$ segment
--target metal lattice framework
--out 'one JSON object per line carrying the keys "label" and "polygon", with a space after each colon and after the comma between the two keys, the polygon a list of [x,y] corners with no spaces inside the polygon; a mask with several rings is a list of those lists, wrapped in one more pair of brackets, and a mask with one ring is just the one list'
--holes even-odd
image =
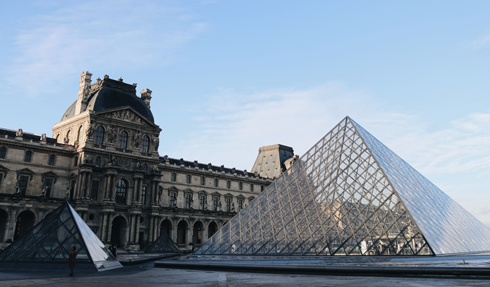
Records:
{"label": "metal lattice framework", "polygon": [[77,260],[84,262],[91,261],[99,271],[122,267],[122,266],[113,256],[67,201],[58,208],[52,212],[45,218],[8,247],[4,251],[0,253],[0,261],[22,262],[29,261],[44,261],[57,262],[55,261],[67,262],[73,245],[77,250]]}
{"label": "metal lattice framework", "polygon": [[164,231],[152,244],[146,251],[145,249],[145,253],[181,253],[178,248],[172,240],[168,235],[166,231]]}
{"label": "metal lattice framework", "polygon": [[[490,230],[441,191],[351,119],[346,117],[271,185],[200,248],[194,254],[280,255],[429,255],[490,250]],[[466,240],[479,243],[472,246],[463,243],[451,249],[451,244],[457,244]],[[454,231],[450,223],[455,223],[462,230]],[[452,237],[445,243],[440,243],[447,237]],[[460,234],[466,234],[465,238],[460,238]]]}

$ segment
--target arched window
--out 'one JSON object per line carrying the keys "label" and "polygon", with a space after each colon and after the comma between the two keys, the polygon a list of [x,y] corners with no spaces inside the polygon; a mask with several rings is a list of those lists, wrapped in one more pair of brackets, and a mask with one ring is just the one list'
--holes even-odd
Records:
{"label": "arched window", "polygon": [[124,149],[126,149],[127,145],[128,133],[126,131],[122,131],[120,134],[119,143],[119,148]]}
{"label": "arched window", "polygon": [[82,141],[83,126],[80,126],[78,132],[76,141],[80,144],[81,139]]}
{"label": "arched window", "polygon": [[6,153],[7,149],[6,147],[0,147],[0,158],[4,158],[6,157]]}
{"label": "arched window", "polygon": [[26,151],[24,161],[26,162],[30,162],[32,157],[32,151]]}
{"label": "arched window", "polygon": [[96,167],[100,167],[101,163],[101,158],[99,155],[97,158],[96,156],[95,163]]}
{"label": "arched window", "polygon": [[126,203],[126,196],[127,182],[123,179],[119,179],[116,185],[116,203],[122,203],[122,204]]}
{"label": "arched window", "polygon": [[103,143],[104,135],[105,130],[104,129],[102,126],[98,126],[100,127],[97,127],[95,135],[95,144],[100,145]]}
{"label": "arched window", "polygon": [[70,143],[71,131],[72,130],[69,130],[66,135],[65,142],[65,144],[69,144]]}
{"label": "arched window", "polygon": [[149,137],[145,135],[144,137],[143,135],[142,144],[142,152],[144,153],[148,153],[149,149]]}

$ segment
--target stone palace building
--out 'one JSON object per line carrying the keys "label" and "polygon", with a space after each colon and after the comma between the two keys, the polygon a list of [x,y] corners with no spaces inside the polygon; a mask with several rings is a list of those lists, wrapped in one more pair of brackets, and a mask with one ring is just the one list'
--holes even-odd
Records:
{"label": "stone palace building", "polygon": [[90,72],[82,72],[77,99],[53,127],[53,137],[41,136],[17,130],[0,129],[0,249],[7,246],[18,238],[66,200],[71,204],[100,239],[107,244],[116,244],[129,250],[141,250],[153,242],[165,230],[182,250],[188,250],[201,245],[239,211],[247,205],[296,159],[292,148],[281,145],[262,147],[251,172],[243,170],[160,156],[158,151],[161,128],[155,124],[150,107],[152,90],[143,89],[139,98],[136,93],[136,84],[128,84],[105,76],[92,83]]}

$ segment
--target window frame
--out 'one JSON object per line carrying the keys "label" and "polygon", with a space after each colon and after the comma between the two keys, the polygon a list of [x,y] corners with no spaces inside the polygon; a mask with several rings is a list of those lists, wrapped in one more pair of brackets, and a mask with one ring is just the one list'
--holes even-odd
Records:
{"label": "window frame", "polygon": [[124,130],[120,132],[119,137],[119,143],[118,147],[121,149],[127,149],[128,141],[128,133]]}
{"label": "window frame", "polygon": [[227,188],[230,189],[231,187],[231,181],[229,180],[227,180]]}
{"label": "window frame", "polygon": [[0,147],[0,159],[5,159],[6,157],[7,152],[7,148],[5,147]]}
{"label": "window frame", "polygon": [[32,158],[33,152],[29,150],[25,152],[24,158],[24,162],[31,162],[32,160]]}
{"label": "window frame", "polygon": [[[125,179],[121,178],[117,181],[116,186],[116,195],[115,197],[116,203],[125,204],[126,204],[127,194],[128,183]],[[122,183],[123,185],[120,184]]]}
{"label": "window frame", "polygon": [[171,180],[172,182],[176,182],[177,176],[178,175],[174,172],[172,172],[171,175]]}
{"label": "window frame", "polygon": [[148,136],[146,135],[144,135],[142,139],[142,153],[148,153],[149,151],[149,147],[150,141]]}
{"label": "window frame", "polygon": [[52,154],[48,156],[48,165],[53,166],[55,165],[56,159],[56,155]]}
{"label": "window frame", "polygon": [[206,195],[204,194],[200,194],[199,197],[199,206],[200,210],[204,210],[205,209]]}
{"label": "window frame", "polygon": [[102,145],[104,141],[105,129],[103,126],[99,126],[96,128],[95,135],[94,144],[101,145]]}

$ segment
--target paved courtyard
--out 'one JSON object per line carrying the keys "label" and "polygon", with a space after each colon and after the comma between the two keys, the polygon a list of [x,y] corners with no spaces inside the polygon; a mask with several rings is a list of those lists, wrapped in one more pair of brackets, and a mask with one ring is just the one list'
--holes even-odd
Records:
{"label": "paved courtyard", "polygon": [[374,277],[306,275],[273,274],[206,271],[158,268],[153,268],[153,262],[94,274],[77,274],[73,277],[67,277],[68,273],[52,273],[0,272],[0,286],[88,286],[92,287],[101,286],[111,286],[118,287],[129,286],[133,287],[154,286],[272,286],[401,286],[490,286],[490,280],[462,279],[420,278],[385,277]]}

